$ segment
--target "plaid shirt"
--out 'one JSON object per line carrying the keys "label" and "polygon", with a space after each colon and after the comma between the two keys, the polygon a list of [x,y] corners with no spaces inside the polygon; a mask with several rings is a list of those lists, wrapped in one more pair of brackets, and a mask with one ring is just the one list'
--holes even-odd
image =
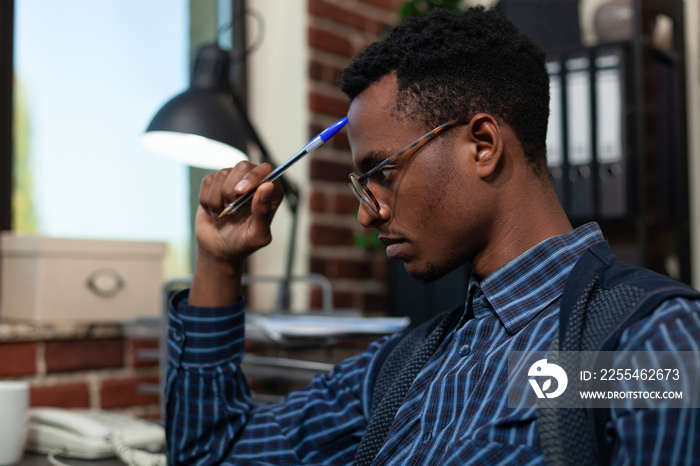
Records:
{"label": "plaid shirt", "polygon": [[[508,352],[547,350],[558,328],[559,302],[567,276],[584,250],[604,239],[596,224],[588,224],[562,236],[548,239],[492,273],[480,282],[470,279],[467,305],[473,306],[474,320],[462,319],[423,368],[409,390],[374,464],[504,465],[545,463],[537,432],[535,407],[513,408],[506,405]],[[187,304],[186,293],[176,297],[170,311],[169,358],[166,394],[166,413],[169,463],[174,464],[286,464],[338,465],[351,464],[368,420],[370,383],[367,379],[378,351],[394,335],[380,339],[362,353],[345,361],[328,374],[318,375],[306,389],[290,394],[282,403],[260,406],[251,403],[248,385],[240,369],[244,337],[244,304],[218,308],[196,308]],[[700,410],[688,410],[684,416],[665,416],[663,410],[612,412],[611,426],[614,464],[689,464],[700,457]],[[700,303],[674,299],[663,304],[651,317],[636,322],[622,335],[620,349],[697,351],[700,340]]]}

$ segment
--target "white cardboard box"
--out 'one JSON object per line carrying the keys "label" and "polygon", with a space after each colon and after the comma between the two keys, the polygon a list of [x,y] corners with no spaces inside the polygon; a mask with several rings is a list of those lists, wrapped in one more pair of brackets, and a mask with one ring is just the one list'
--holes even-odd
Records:
{"label": "white cardboard box", "polygon": [[161,312],[163,283],[162,264],[167,244],[160,242],[123,241],[74,239],[19,235],[4,231],[0,235],[0,319],[21,319],[42,322],[84,321],[93,322],[119,322],[141,317],[159,316]]}

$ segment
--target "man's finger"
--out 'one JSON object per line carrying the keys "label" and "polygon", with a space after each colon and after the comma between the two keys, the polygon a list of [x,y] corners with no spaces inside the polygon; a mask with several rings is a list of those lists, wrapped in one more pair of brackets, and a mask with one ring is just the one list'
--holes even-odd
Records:
{"label": "man's finger", "polygon": [[282,200],[283,196],[282,190],[278,183],[274,183],[265,182],[257,190],[252,200],[251,206],[252,226],[260,240],[262,245],[268,244],[271,239],[270,226],[274,215]]}

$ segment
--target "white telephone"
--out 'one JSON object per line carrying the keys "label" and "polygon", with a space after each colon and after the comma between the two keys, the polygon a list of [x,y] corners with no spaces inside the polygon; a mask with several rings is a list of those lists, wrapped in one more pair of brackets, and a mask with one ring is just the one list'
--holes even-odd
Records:
{"label": "white telephone", "polygon": [[29,409],[29,423],[26,450],[39,453],[52,454],[70,458],[91,459],[107,458],[117,456],[128,464],[137,464],[138,461],[132,462],[134,455],[149,457],[148,465],[164,461],[164,455],[156,455],[132,449],[160,451],[165,441],[164,429],[160,425],[121,414],[96,410],[71,410],[56,408],[43,407]]}

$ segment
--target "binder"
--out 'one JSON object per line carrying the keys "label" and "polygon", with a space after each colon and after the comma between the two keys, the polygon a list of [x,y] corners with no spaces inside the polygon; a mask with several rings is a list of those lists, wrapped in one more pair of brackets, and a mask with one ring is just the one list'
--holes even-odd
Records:
{"label": "binder", "polygon": [[595,200],[593,164],[593,138],[591,120],[592,110],[590,60],[586,57],[576,57],[565,60],[565,86],[567,133],[568,179],[569,184],[568,211],[570,216],[575,219],[588,219],[593,218],[595,211]]}
{"label": "binder", "polygon": [[602,218],[617,218],[625,216],[628,212],[628,188],[624,138],[625,130],[623,110],[623,104],[622,57],[620,52],[608,51],[599,55],[595,60],[596,68],[595,78],[596,92],[596,110],[598,177],[598,184],[600,204],[599,213]]}
{"label": "binder", "polygon": [[550,114],[546,137],[547,159],[547,163],[550,180],[557,196],[563,206],[565,204],[564,193],[564,165],[563,142],[564,122],[562,116],[562,90],[561,67],[560,62],[547,62],[547,66],[550,82]]}

